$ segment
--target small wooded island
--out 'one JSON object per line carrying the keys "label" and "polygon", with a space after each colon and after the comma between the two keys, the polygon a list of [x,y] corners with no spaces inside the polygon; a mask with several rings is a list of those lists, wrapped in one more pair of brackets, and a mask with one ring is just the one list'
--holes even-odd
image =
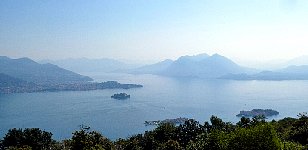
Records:
{"label": "small wooded island", "polygon": [[125,93],[118,93],[111,96],[111,98],[115,99],[122,100],[130,98],[130,95],[129,95]]}
{"label": "small wooded island", "polygon": [[250,111],[239,111],[241,112],[237,115],[235,116],[240,117],[250,117],[259,116],[264,115],[262,116],[268,117],[276,115],[280,114],[279,113],[278,111],[270,109],[254,109]]}
{"label": "small wooded island", "polygon": [[176,124],[174,125],[178,124],[182,124],[189,120],[188,118],[184,118],[180,117],[181,118],[169,119],[162,120],[152,121],[145,121],[145,123],[143,124],[148,125],[158,125],[162,123],[167,123]]}

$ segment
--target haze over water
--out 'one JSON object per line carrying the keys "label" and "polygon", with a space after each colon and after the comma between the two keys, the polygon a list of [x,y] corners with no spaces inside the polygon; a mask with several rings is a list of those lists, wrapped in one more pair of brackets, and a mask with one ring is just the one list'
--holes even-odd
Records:
{"label": "haze over water", "polygon": [[[138,83],[145,86],[142,88],[125,90],[121,89],[86,91],[74,91],[34,93],[24,93],[4,95],[0,95],[0,125],[1,127],[0,136],[2,136],[11,128],[22,128],[37,127],[52,132],[56,139],[61,139],[70,138],[72,132],[79,129],[79,125],[83,124],[91,126],[91,130],[96,130],[111,139],[124,138],[135,134],[142,133],[146,130],[150,130],[156,126],[145,126],[143,121],[160,120],[182,117],[193,118],[201,122],[208,121],[211,115],[216,115],[226,121],[230,121],[235,123],[240,119],[235,116],[242,110],[250,110],[255,108],[274,109],[280,112],[278,116],[268,119],[278,119],[286,117],[296,117],[298,113],[307,111],[308,103],[307,101],[308,93],[304,90],[308,88],[308,81],[243,81],[221,80],[214,80],[179,78],[173,78],[151,75],[106,74],[100,73],[89,75],[98,81],[116,80],[123,83]],[[119,92],[125,92],[131,95],[131,98],[127,100],[117,100],[109,98],[111,95]]]}

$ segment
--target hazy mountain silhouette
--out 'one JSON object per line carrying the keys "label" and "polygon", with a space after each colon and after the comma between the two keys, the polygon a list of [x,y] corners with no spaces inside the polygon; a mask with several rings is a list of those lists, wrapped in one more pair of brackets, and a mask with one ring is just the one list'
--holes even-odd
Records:
{"label": "hazy mountain silhouette", "polygon": [[282,69],[271,71],[262,71],[262,72],[250,75],[244,74],[231,74],[220,77],[225,79],[244,80],[308,80],[308,65],[303,65],[301,66],[290,66]]}
{"label": "hazy mountain silhouette", "polygon": [[67,83],[80,82],[91,81],[92,79],[86,76],[83,76],[68,70],[66,70],[55,65],[51,64],[40,64],[28,58],[11,59],[5,56],[1,56],[0,59],[0,73],[6,74],[7,75],[24,81],[31,82],[39,84],[46,84],[46,83],[50,84],[57,83]]}
{"label": "hazy mountain silhouette", "polygon": [[131,72],[140,73],[147,73],[167,76],[174,77],[190,77],[211,78],[216,78],[226,74],[233,73],[251,73],[255,71],[255,70],[239,66],[235,63],[229,59],[223,56],[216,54],[210,56],[206,54],[199,54],[201,55],[189,56],[183,56],[174,61],[168,60],[151,65],[149,65],[135,69],[135,70]]}
{"label": "hazy mountain silhouette", "polygon": [[161,70],[165,70],[168,67],[173,63],[173,61],[169,59],[167,59],[163,61],[155,64],[147,65],[134,69],[132,69],[124,72],[126,72],[136,74],[158,74],[156,73],[163,71]]}
{"label": "hazy mountain silhouette", "polygon": [[99,59],[78,58],[73,58],[75,59],[70,58],[72,59],[54,60],[43,60],[39,62],[42,63],[50,63],[55,64],[63,68],[76,72],[80,73],[91,72],[114,72],[114,71],[130,69],[135,67],[135,65],[123,63],[123,62],[117,60],[105,58]]}
{"label": "hazy mountain silhouette", "polygon": [[166,69],[159,74],[161,74],[169,76],[182,77],[190,77],[211,78],[216,78],[226,74],[233,73],[251,73],[253,70],[238,65],[229,59],[223,56],[216,54],[215,54],[211,56],[204,57],[201,59],[194,59],[190,57],[181,57]]}
{"label": "hazy mountain silhouette", "polygon": [[196,61],[200,61],[205,59],[211,56],[207,55],[209,54],[203,53],[201,54],[191,56],[187,55],[186,56],[182,56],[179,58],[177,59],[179,60],[183,60]]}

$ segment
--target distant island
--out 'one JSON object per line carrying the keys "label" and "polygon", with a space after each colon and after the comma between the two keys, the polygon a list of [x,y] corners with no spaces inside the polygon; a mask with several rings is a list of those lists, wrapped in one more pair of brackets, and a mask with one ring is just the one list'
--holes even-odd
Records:
{"label": "distant island", "polygon": [[0,87],[0,93],[4,94],[17,93],[23,93],[42,92],[47,92],[66,91],[86,91],[91,90],[110,89],[121,89],[140,88],[144,86],[137,84],[123,84],[119,83],[116,81],[106,81],[108,82],[95,83],[97,82],[92,82],[72,83],[68,83],[52,84],[48,84],[40,85],[32,83],[27,84],[24,82],[19,86],[8,86]]}
{"label": "distant island", "polygon": [[115,99],[122,100],[130,98],[130,95],[129,95],[125,93],[118,93],[111,96],[111,98]]}
{"label": "distant island", "polygon": [[269,109],[254,109],[250,111],[240,111],[240,113],[235,116],[240,117],[249,117],[260,116],[262,115],[266,117],[277,115],[279,114],[279,112],[275,110]]}
{"label": "distant island", "polygon": [[188,118],[184,118],[180,117],[180,118],[171,119],[167,119],[160,121],[162,120],[152,121],[145,121],[145,123],[143,124],[148,125],[158,125],[162,123],[166,123],[177,124],[181,124],[185,123],[185,121],[189,120]]}

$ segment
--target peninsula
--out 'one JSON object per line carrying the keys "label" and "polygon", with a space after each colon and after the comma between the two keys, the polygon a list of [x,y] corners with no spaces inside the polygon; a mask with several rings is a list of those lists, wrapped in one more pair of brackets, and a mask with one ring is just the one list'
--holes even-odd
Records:
{"label": "peninsula", "polygon": [[21,93],[45,92],[68,91],[87,91],[92,90],[113,89],[121,89],[140,88],[144,86],[137,84],[123,84],[119,83],[116,81],[106,81],[108,82],[103,82],[99,83],[95,82],[90,82],[70,83],[65,83],[45,84],[41,84],[43,85],[33,83],[29,83],[23,82],[24,83],[17,86],[4,86],[0,87],[0,94]]}

